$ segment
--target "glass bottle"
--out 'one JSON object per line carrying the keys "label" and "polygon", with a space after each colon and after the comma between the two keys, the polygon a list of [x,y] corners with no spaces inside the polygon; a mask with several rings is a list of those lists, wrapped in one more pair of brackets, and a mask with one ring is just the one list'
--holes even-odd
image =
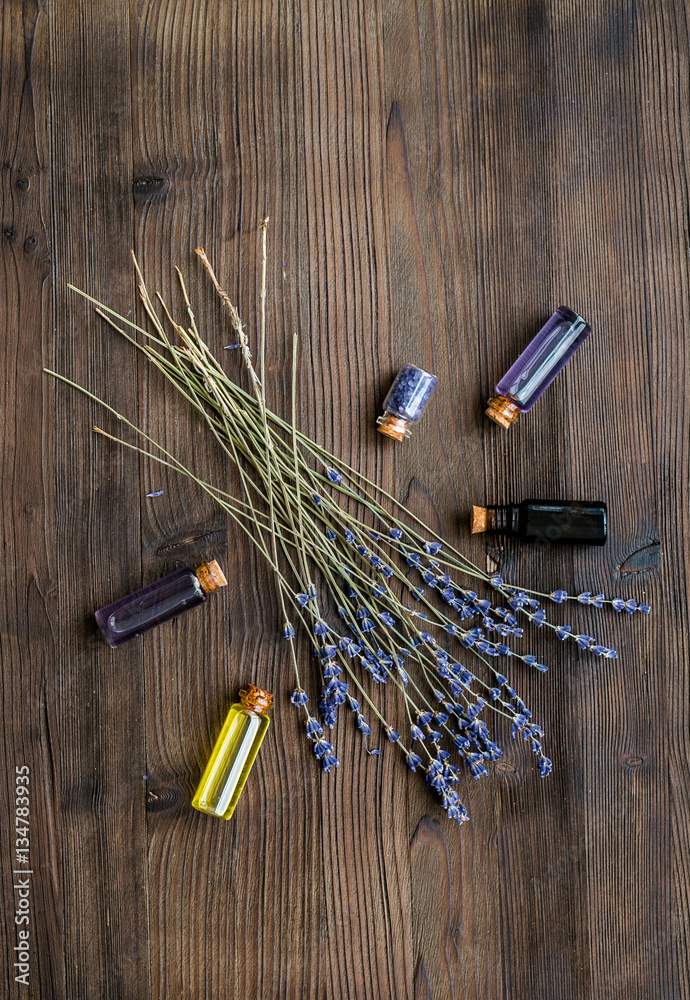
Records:
{"label": "glass bottle", "polygon": [[195,570],[190,567],[180,569],[157,581],[95,612],[97,622],[109,644],[115,648],[165,622],[170,621],[194,607],[205,602],[209,594],[227,585],[227,581],[217,561],[213,560],[202,564]]}
{"label": "glass bottle", "polygon": [[273,705],[273,695],[256,685],[248,685],[246,689],[240,691],[240,703],[232,704],[192,801],[192,806],[199,811],[227,820],[233,813],[270,722],[267,712]]}
{"label": "glass bottle", "polygon": [[438,381],[435,376],[424,370],[412,365],[404,365],[395,378],[383,403],[384,415],[377,418],[379,432],[400,442],[410,434],[407,422],[416,422],[421,416]]}
{"label": "glass bottle", "polygon": [[529,541],[539,541],[553,543],[584,543],[601,546],[606,542],[608,522],[606,504],[602,502],[547,500],[526,500],[518,504],[485,507],[473,506],[471,518],[471,533],[495,532]]}
{"label": "glass bottle", "polygon": [[528,411],[590,334],[591,329],[584,319],[567,307],[560,306],[541,329],[496,386],[496,396],[489,399],[486,414],[497,423],[507,429],[513,421],[517,420],[519,413]]}

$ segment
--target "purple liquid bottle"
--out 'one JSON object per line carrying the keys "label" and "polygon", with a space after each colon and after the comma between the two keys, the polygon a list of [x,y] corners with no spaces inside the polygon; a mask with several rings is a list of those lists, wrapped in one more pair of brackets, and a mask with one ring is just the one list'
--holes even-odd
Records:
{"label": "purple liquid bottle", "polygon": [[507,429],[518,417],[520,412],[525,412],[530,409],[548,386],[590,334],[592,330],[583,318],[565,306],[560,306],[526,348],[496,386],[496,396],[489,399],[486,414],[497,423]]}
{"label": "purple liquid bottle", "polygon": [[95,615],[98,624],[109,644],[114,648],[174,618],[207,600],[208,594],[227,585],[227,581],[217,562],[213,560],[208,563],[203,563],[195,570],[190,567],[183,568],[97,611]]}
{"label": "purple liquid bottle", "polygon": [[393,382],[383,404],[384,415],[377,418],[379,432],[400,442],[411,433],[407,424],[418,420],[426,406],[438,381],[434,375],[410,364],[402,366]]}

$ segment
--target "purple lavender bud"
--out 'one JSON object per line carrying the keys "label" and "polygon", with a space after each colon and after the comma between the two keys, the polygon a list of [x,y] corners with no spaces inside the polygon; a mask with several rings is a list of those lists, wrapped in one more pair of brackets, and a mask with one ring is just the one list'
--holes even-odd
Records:
{"label": "purple lavender bud", "polygon": [[448,807],[448,817],[456,821],[460,824],[469,820],[469,816],[465,807],[462,803],[457,803]]}
{"label": "purple lavender bud", "polygon": [[319,737],[314,744],[314,753],[318,759],[322,759],[327,754],[332,753],[334,748],[330,742],[321,737]]}
{"label": "purple lavender bud", "polygon": [[291,639],[295,636],[295,629],[290,623],[286,622],[284,626],[283,633],[283,637],[288,640]]}
{"label": "purple lavender bud", "polygon": [[335,484],[339,484],[343,482],[343,478],[341,474],[336,470],[332,468],[328,468],[327,473],[328,479]]}
{"label": "purple lavender bud", "polygon": [[357,725],[361,733],[366,736],[371,734],[371,730],[364,717],[360,712],[357,716]]}
{"label": "purple lavender bud", "polygon": [[563,642],[572,632],[572,626],[568,625],[564,625],[558,627],[556,631],[557,637]]}
{"label": "purple lavender bud", "polygon": [[470,740],[465,737],[456,734],[453,738],[453,743],[457,751],[462,754],[466,753],[470,748],[471,744]]}
{"label": "purple lavender bud", "polygon": [[415,753],[409,752],[407,755],[407,761],[408,765],[413,772],[421,765],[422,761],[421,757]]}
{"label": "purple lavender bud", "polygon": [[315,736],[319,739],[323,734],[323,727],[317,719],[313,717],[309,717],[306,726],[307,736],[311,738],[311,737]]}
{"label": "purple lavender bud", "polygon": [[433,541],[429,541],[424,543],[424,548],[425,552],[429,555],[436,555],[440,551],[442,547],[442,543]]}
{"label": "purple lavender bud", "polygon": [[291,696],[291,701],[294,705],[299,706],[306,704],[309,700],[307,695],[305,691],[301,688],[297,688],[293,692]]}
{"label": "purple lavender bud", "polygon": [[477,780],[488,774],[483,758],[478,754],[468,754],[466,758],[472,775]]}
{"label": "purple lavender bud", "polygon": [[591,592],[584,592],[577,596],[578,602],[585,605],[589,605],[592,601]]}
{"label": "purple lavender bud", "polygon": [[557,603],[562,603],[567,600],[568,596],[567,592],[563,590],[555,590],[549,595],[551,600]]}
{"label": "purple lavender bud", "polygon": [[348,689],[348,684],[345,682],[337,680],[331,680],[326,688],[327,697],[331,698],[335,702],[336,706],[345,702]]}
{"label": "purple lavender bud", "polygon": [[389,536],[396,540],[400,540],[403,535],[402,529],[395,527],[391,527],[388,532]]}
{"label": "purple lavender bud", "polygon": [[339,761],[332,752],[328,752],[322,757],[321,762],[324,772],[328,773],[332,767],[339,767]]}
{"label": "purple lavender bud", "polygon": [[545,777],[549,775],[552,770],[552,763],[550,759],[546,757],[541,756],[538,763],[539,773],[541,777]]}

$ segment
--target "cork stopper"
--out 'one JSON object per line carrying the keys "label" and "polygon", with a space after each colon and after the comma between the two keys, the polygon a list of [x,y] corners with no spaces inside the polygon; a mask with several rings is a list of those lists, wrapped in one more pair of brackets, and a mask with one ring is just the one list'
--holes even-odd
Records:
{"label": "cork stopper", "polygon": [[402,441],[409,433],[406,420],[391,413],[387,413],[383,416],[378,418],[378,431],[386,436],[398,441]]}
{"label": "cork stopper", "polygon": [[506,429],[510,428],[511,423],[517,420],[520,410],[518,406],[505,396],[497,396],[489,399],[485,412],[488,417],[501,426]]}
{"label": "cork stopper", "polygon": [[241,704],[249,710],[260,713],[264,713],[273,706],[273,694],[255,685],[250,684],[239,692]]}
{"label": "cork stopper", "polygon": [[216,560],[212,560],[201,564],[195,571],[201,585],[203,589],[207,594],[215,591],[227,585],[227,580]]}
{"label": "cork stopper", "polygon": [[488,508],[473,505],[470,517],[470,523],[471,533],[482,533],[487,530],[488,520]]}

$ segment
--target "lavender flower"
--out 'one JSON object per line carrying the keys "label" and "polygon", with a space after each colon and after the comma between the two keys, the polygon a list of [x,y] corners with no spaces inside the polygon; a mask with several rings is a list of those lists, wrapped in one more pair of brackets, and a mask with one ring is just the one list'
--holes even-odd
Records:
{"label": "lavender flower", "polygon": [[[230,457],[239,456],[250,485],[241,504],[228,493],[210,492],[214,502],[247,529],[248,535],[274,567],[283,616],[282,632],[297,675],[290,701],[305,714],[307,737],[325,772],[339,765],[333,746],[324,736],[324,726],[334,727],[340,705],[348,704],[365,742],[372,732],[360,705],[370,704],[373,685],[388,684],[399,697],[420,755],[405,746],[397,729],[375,709],[389,742],[400,747],[412,772],[420,768],[451,820],[467,822],[467,811],[458,796],[459,768],[449,760],[451,748],[463,759],[475,779],[487,774],[487,761],[499,759],[502,752],[484,718],[492,710],[509,719],[513,739],[520,735],[535,755],[540,776],[549,775],[553,763],[543,754],[544,734],[516,689],[525,665],[543,673],[547,669],[532,653],[521,654],[514,648],[528,624],[551,632],[602,659],[616,659],[615,649],[570,626],[550,621],[539,599],[548,596],[554,605],[572,601],[597,609],[608,603],[617,613],[649,613],[649,605],[586,590],[575,597],[560,588],[543,595],[506,582],[500,573],[488,574],[446,543],[428,540],[431,533],[399,506],[387,511],[375,486],[265,407],[265,396],[234,306],[228,310],[242,356],[248,370],[251,393],[241,390],[228,378],[219,379],[209,351],[195,327],[185,335],[185,347],[145,344],[141,348],[204,417],[206,426]],[[308,695],[297,673],[294,615],[310,637],[322,686],[319,702],[320,720],[310,715]],[[500,655],[510,663],[511,682],[492,665]],[[461,648],[471,658],[472,671],[454,659]],[[309,575],[316,565],[319,594]],[[328,623],[337,608],[339,628]],[[210,272],[209,260],[200,252],[202,264]],[[470,588],[482,585],[491,597]],[[228,422],[227,413],[239,414]]]}

